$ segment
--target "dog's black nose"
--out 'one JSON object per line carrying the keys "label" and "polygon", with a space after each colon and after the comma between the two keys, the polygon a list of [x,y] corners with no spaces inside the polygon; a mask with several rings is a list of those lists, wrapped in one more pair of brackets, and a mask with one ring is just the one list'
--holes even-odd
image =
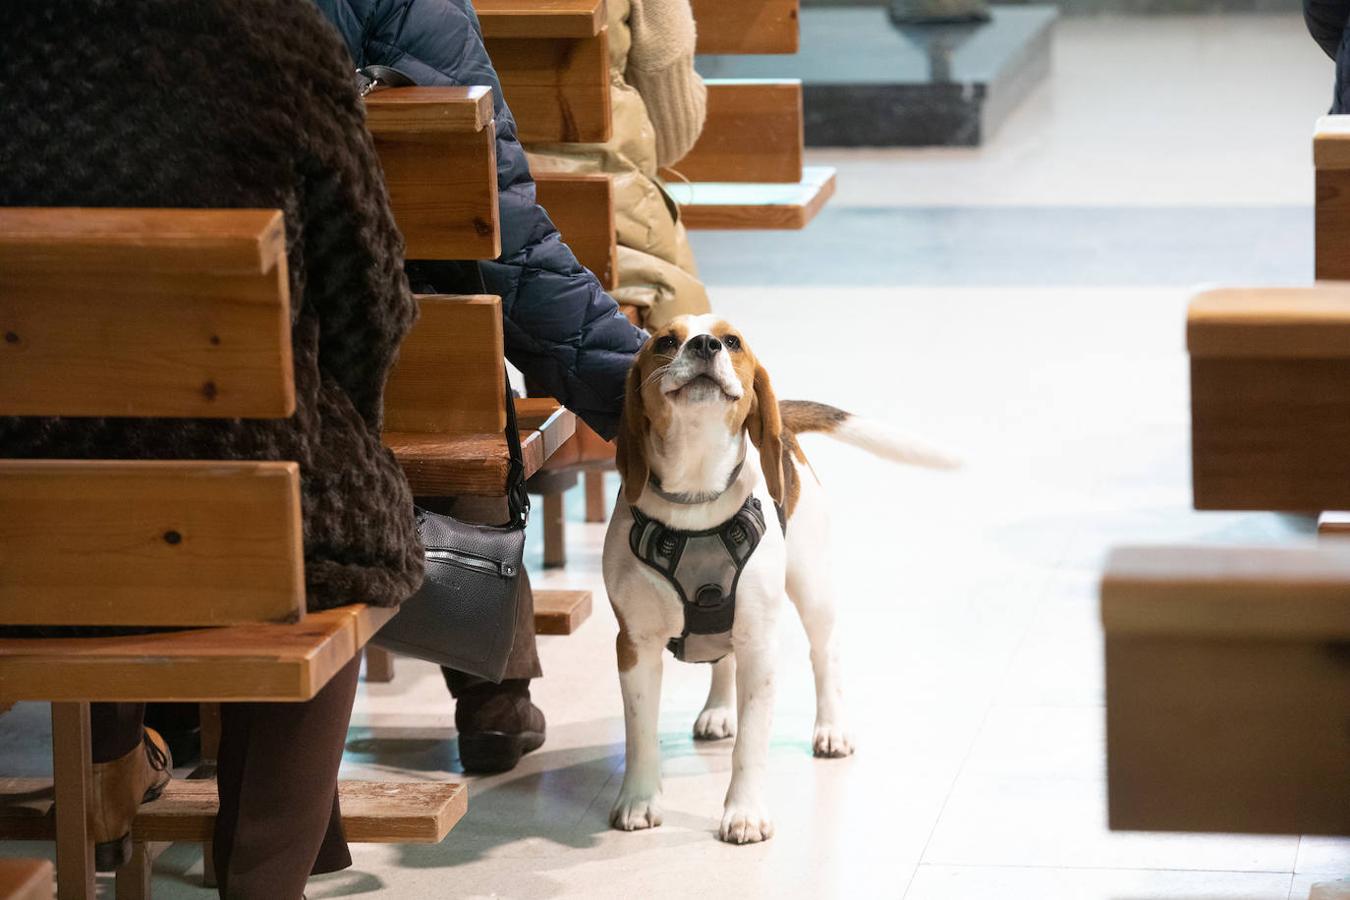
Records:
{"label": "dog's black nose", "polygon": [[702,334],[690,339],[686,345],[686,349],[692,354],[706,360],[711,358],[722,349],[722,343],[712,335]]}

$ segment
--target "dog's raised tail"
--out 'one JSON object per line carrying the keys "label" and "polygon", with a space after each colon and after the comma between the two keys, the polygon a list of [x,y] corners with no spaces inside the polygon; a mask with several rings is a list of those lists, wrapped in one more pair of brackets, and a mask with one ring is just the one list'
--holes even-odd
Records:
{"label": "dog's raised tail", "polygon": [[783,400],[779,405],[784,429],[795,434],[821,433],[890,461],[929,468],[949,470],[959,468],[960,462],[937,451],[925,447],[878,422],[862,418],[836,407],[812,401]]}

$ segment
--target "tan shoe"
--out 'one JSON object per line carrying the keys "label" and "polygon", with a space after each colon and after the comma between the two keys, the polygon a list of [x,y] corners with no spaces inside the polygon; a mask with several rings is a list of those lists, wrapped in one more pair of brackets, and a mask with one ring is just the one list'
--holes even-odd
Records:
{"label": "tan shoe", "polygon": [[171,779],[172,759],[166,743],[154,729],[145,728],[142,743],[119,759],[93,765],[89,826],[95,846],[95,864],[98,871],[114,871],[122,866],[130,855],[132,823],[141,804],[157,799]]}

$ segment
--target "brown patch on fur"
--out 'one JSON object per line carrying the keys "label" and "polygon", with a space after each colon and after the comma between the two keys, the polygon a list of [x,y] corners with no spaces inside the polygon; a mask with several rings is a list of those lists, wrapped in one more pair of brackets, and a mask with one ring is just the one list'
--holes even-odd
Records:
{"label": "brown patch on fur", "polygon": [[628,633],[623,618],[615,608],[615,614],[619,624],[619,630],[616,636],[616,653],[618,669],[621,673],[629,671],[637,664],[637,649]]}
{"label": "brown patch on fur", "polygon": [[801,488],[801,478],[795,459],[809,466],[795,434],[785,428],[782,434],[782,463],[784,479],[784,497],[779,502],[784,512],[785,519],[790,520],[800,498]]}
{"label": "brown patch on fur", "polygon": [[742,334],[723,319],[712,330],[713,335],[725,344],[729,335],[740,340],[740,348],[735,350],[728,349],[733,368],[743,388],[742,396],[729,413],[728,425],[732,428],[745,428],[754,446],[759,450],[761,466],[769,493],[778,504],[783,504],[787,492],[784,447],[782,440],[783,429],[777,400],[767,371],[760,363]]}
{"label": "brown patch on fur", "polygon": [[678,342],[676,353],[685,340],[689,330],[678,320],[654,332],[637,356],[626,378],[625,401],[616,442],[616,467],[621,475],[625,498],[632,505],[639,500],[651,473],[645,456],[644,441],[651,428],[664,429],[669,423],[668,404],[660,391],[660,379],[653,377],[654,370],[673,361],[675,353],[656,351],[658,340],[667,335],[674,336]]}
{"label": "brown patch on fur", "polygon": [[789,430],[795,434],[810,433],[830,433],[852,415],[845,411],[829,405],[812,401],[783,400],[779,405],[784,429]]}

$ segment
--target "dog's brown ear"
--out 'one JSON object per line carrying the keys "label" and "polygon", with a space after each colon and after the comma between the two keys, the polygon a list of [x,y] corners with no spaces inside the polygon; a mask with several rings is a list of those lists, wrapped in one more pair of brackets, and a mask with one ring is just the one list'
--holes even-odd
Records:
{"label": "dog's brown ear", "polygon": [[616,446],[616,466],[623,483],[625,500],[630,504],[636,504],[643,492],[649,478],[649,469],[645,454],[644,440],[648,424],[644,401],[641,395],[641,379],[640,366],[635,363],[629,370],[626,382],[625,399]]}
{"label": "dog's brown ear", "polygon": [[751,441],[759,450],[762,467],[769,492],[776,503],[783,505],[786,494],[783,464],[782,423],[778,402],[772,388],[767,372],[762,365],[757,365],[753,381],[754,397],[747,421],[747,427]]}

